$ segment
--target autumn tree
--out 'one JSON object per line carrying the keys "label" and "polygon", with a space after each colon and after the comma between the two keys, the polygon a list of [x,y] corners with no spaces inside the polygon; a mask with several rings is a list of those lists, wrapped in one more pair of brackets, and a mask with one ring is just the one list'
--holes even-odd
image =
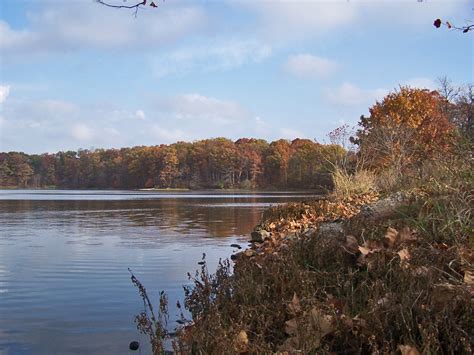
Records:
{"label": "autumn tree", "polygon": [[160,156],[160,169],[159,176],[160,186],[167,188],[172,187],[173,183],[179,175],[179,162],[176,149],[172,146],[162,148]]}
{"label": "autumn tree", "polygon": [[12,153],[9,158],[9,165],[11,169],[13,180],[17,186],[22,187],[28,187],[28,182],[34,173],[33,169],[30,165],[28,158],[29,157],[22,153]]}
{"label": "autumn tree", "polygon": [[0,156],[0,186],[7,186],[14,185],[13,181],[12,180],[14,172],[13,171],[9,163],[8,154],[6,153],[1,153]]}
{"label": "autumn tree", "polygon": [[465,85],[459,86],[455,85],[448,77],[445,76],[438,78],[439,89],[438,90],[444,101],[442,105],[443,114],[446,114],[450,122],[454,124],[458,129],[460,133],[473,143],[474,143],[474,84],[470,83]]}
{"label": "autumn tree", "polygon": [[361,128],[353,141],[359,145],[361,155],[367,158],[367,163],[374,168],[383,168],[389,166],[395,169],[395,171],[402,172],[407,168],[419,166],[423,160],[434,158],[439,153],[444,151],[450,144],[454,127],[449,121],[447,116],[443,111],[444,100],[438,92],[424,89],[415,89],[407,87],[400,87],[400,89],[390,93],[380,102],[371,107],[369,117],[362,116],[359,124]]}
{"label": "autumn tree", "polygon": [[252,139],[242,138],[237,140],[235,144],[239,152],[239,156],[237,170],[237,180],[245,186],[254,188],[257,187],[260,180],[264,172],[264,166],[263,161],[265,153],[268,148],[268,144],[266,141],[259,139]]}
{"label": "autumn tree", "polygon": [[288,182],[288,165],[291,155],[291,145],[289,141],[282,139],[270,143],[269,155],[266,157],[265,162],[266,171],[268,172],[270,181],[277,185],[282,186],[286,186]]}
{"label": "autumn tree", "polygon": [[322,156],[320,146],[319,144],[307,139],[296,139],[292,141],[291,146],[292,152],[291,157],[288,163],[289,171],[289,178],[291,186],[304,186],[308,188],[316,185],[316,175],[322,164]]}

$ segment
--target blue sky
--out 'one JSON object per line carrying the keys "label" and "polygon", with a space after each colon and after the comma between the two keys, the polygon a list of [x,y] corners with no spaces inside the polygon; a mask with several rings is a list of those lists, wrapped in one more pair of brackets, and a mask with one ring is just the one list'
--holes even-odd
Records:
{"label": "blue sky", "polygon": [[142,10],[135,19],[131,11],[105,8],[89,0],[3,0],[0,4],[0,151],[51,152],[62,150],[151,145],[223,136],[228,138],[257,137],[269,140],[301,137],[325,141],[328,132],[344,123],[354,125],[375,101],[400,85],[436,88],[436,78],[446,75],[459,84],[473,81],[473,35],[433,28],[432,23],[438,17],[462,25],[474,16],[472,2],[460,0],[397,0],[359,1],[355,0],[273,1],[246,0],[194,1],[175,0],[157,1],[159,8]]}

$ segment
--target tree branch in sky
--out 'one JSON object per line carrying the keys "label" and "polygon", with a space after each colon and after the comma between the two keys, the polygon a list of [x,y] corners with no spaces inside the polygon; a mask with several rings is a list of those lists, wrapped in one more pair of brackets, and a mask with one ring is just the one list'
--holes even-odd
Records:
{"label": "tree branch in sky", "polygon": [[[443,25],[447,27],[449,28],[447,29],[452,29],[462,31],[463,33],[467,33],[471,31],[474,31],[474,23],[472,24],[467,25],[459,27],[452,24],[448,21],[443,22],[442,20],[438,18],[438,19],[435,20],[433,24],[436,28],[440,28]],[[473,21],[469,21],[467,22],[471,22]]]}
{"label": "tree branch in sky", "polygon": [[[120,9],[134,9],[135,11],[135,16],[136,16],[140,7],[144,7],[147,6],[147,0],[140,1],[135,3],[136,4],[128,5],[121,5],[115,4],[101,0],[96,0],[96,2],[107,7],[115,8]],[[148,6],[153,7],[151,8],[156,8],[158,7],[154,1],[151,1]],[[123,1],[126,2],[126,0]]]}

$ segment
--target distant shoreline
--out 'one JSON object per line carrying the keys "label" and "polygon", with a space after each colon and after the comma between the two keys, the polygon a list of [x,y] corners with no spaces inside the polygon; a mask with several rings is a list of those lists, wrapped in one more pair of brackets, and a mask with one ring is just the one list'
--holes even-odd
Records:
{"label": "distant shoreline", "polygon": [[248,193],[274,193],[272,194],[298,193],[302,194],[313,193],[324,195],[326,193],[318,189],[261,189],[263,188],[255,189],[243,189],[235,188],[221,189],[203,188],[199,189],[179,188],[150,188],[128,189],[106,188],[71,188],[55,187],[51,186],[47,187],[22,187],[0,186],[0,190],[20,190],[43,191],[52,191],[56,190],[71,191],[127,191],[134,192],[132,191],[143,192],[202,192],[206,191],[211,192],[233,193],[231,192]]}

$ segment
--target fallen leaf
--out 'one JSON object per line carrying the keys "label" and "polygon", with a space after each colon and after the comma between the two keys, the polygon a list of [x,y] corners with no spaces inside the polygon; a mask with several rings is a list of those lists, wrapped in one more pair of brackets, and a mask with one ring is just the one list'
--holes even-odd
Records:
{"label": "fallen leaf", "polygon": [[243,330],[241,330],[238,334],[236,338],[236,345],[238,352],[246,352],[248,347],[249,340],[248,339],[247,333]]}
{"label": "fallen leaf", "polygon": [[405,248],[401,250],[397,253],[399,255],[401,262],[406,262],[410,259],[410,255],[408,250],[409,249]]}
{"label": "fallen leaf", "polygon": [[473,287],[474,285],[474,271],[469,270],[465,270],[464,273],[464,282],[469,286]]}
{"label": "fallen leaf", "polygon": [[443,283],[435,285],[432,294],[432,299],[433,303],[436,307],[440,309],[444,308],[446,304],[448,304],[454,300],[452,299],[457,296],[459,291],[456,286],[448,283]]}
{"label": "fallen leaf", "polygon": [[359,317],[361,316],[357,315],[353,318],[352,319],[353,325],[361,328],[365,328],[367,325],[367,321],[366,323],[365,319]]}
{"label": "fallen leaf", "polygon": [[392,248],[398,243],[399,235],[399,234],[397,230],[391,227],[390,226],[387,230],[385,237],[384,237],[387,243],[388,247]]}
{"label": "fallen leaf", "polygon": [[288,307],[289,311],[290,314],[294,315],[298,314],[301,310],[301,305],[299,299],[296,294],[295,292],[292,299],[292,300]]}
{"label": "fallen leaf", "polygon": [[379,251],[383,249],[384,249],[384,247],[383,243],[379,240],[369,240],[365,242],[364,246],[370,249],[371,251],[372,252]]}
{"label": "fallen leaf", "polygon": [[297,322],[296,318],[293,318],[285,322],[285,333],[287,333],[289,335],[294,335],[297,331]]}
{"label": "fallen leaf", "polygon": [[365,256],[366,255],[368,255],[371,251],[371,249],[361,246],[359,246],[358,249],[361,253],[361,254]]}
{"label": "fallen leaf", "polygon": [[399,234],[399,238],[401,243],[408,243],[413,242],[417,240],[417,238],[412,230],[408,227],[404,227],[400,232]]}
{"label": "fallen leaf", "polygon": [[416,347],[409,345],[399,345],[398,347],[402,355],[420,355],[420,354]]}
{"label": "fallen leaf", "polygon": [[328,315],[322,315],[318,308],[314,307],[310,312],[312,319],[313,324],[315,324],[320,334],[319,333],[320,338],[322,338],[326,335],[332,333],[335,329],[332,317]]}
{"label": "fallen leaf", "polygon": [[354,236],[350,235],[349,234],[346,238],[345,247],[348,252],[353,254],[357,253],[359,246],[357,240]]}

